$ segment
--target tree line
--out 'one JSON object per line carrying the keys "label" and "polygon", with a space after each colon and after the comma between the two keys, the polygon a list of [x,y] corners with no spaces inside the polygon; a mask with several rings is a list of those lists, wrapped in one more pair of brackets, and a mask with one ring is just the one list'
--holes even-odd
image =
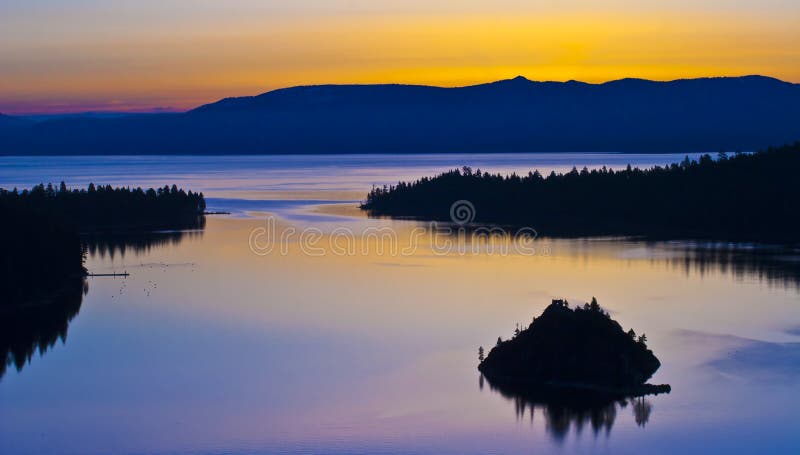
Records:
{"label": "tree line", "polygon": [[60,224],[84,231],[112,229],[177,228],[203,214],[206,206],[203,194],[180,189],[175,185],[154,189],[104,186],[91,183],[84,189],[68,189],[65,183],[61,182],[59,186],[41,184],[21,191],[0,189],[0,206],[5,208],[14,207],[49,218]]}
{"label": "tree line", "polygon": [[83,265],[87,248],[81,237],[81,233],[94,232],[112,234],[124,231],[155,229],[184,229],[202,226],[202,215],[205,208],[205,201],[202,193],[187,192],[174,186],[148,190],[89,185],[86,189],[68,189],[63,182],[57,187],[40,184],[29,190],[0,190],[0,212],[4,218],[0,225],[0,237],[4,242],[3,253],[0,257],[0,310],[34,302],[54,301],[53,293],[60,293],[65,286],[70,288],[87,273]]}
{"label": "tree line", "polygon": [[372,189],[361,208],[376,216],[393,216],[444,221],[450,220],[450,205],[459,200],[469,200],[476,208],[474,223],[532,227],[541,234],[554,236],[591,235],[641,235],[656,238],[695,238],[790,243],[796,242],[800,212],[800,186],[797,181],[800,164],[800,142],[755,153],[718,154],[716,159],[707,154],[696,160],[685,159],[680,163],[643,169],[628,166],[622,170],[575,168],[566,173],[551,172],[547,177],[535,170],[523,176],[494,174],[466,167],[445,172],[437,176]]}

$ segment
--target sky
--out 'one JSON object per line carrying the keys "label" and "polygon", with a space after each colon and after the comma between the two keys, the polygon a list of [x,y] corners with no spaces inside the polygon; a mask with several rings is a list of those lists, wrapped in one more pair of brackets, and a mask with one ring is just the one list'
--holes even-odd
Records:
{"label": "sky", "polygon": [[522,75],[533,80],[602,82],[627,77],[667,80],[695,77],[761,74],[800,84],[800,0],[627,1],[417,0],[115,0],[0,0],[0,112],[10,114],[109,111],[184,110],[225,97],[253,95],[288,86],[329,83],[403,83],[462,86]]}

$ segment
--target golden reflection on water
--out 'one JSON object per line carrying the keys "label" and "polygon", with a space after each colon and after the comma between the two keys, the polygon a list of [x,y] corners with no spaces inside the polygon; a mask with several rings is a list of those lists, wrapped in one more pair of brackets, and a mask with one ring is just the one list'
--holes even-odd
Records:
{"label": "golden reflection on water", "polygon": [[[529,255],[511,254],[473,254],[460,251],[443,254],[432,247],[429,235],[414,235],[418,222],[382,222],[395,232],[393,247],[382,237],[362,235],[371,221],[352,227],[354,245],[332,239],[337,233],[323,232],[315,244],[310,256],[299,241],[303,226],[280,221],[275,228],[281,232],[294,227],[298,232],[286,245],[285,254],[277,250],[260,257],[248,248],[248,238],[252,230],[264,225],[264,221],[211,218],[205,241],[186,251],[206,257],[210,275],[227,280],[240,297],[224,310],[260,313],[259,295],[267,293],[273,301],[298,301],[298,305],[275,305],[270,321],[314,323],[305,317],[310,313],[317,316],[321,325],[340,324],[356,331],[378,330],[386,336],[395,327],[401,335],[406,324],[433,329],[453,325],[487,334],[510,330],[515,322],[527,321],[553,298],[562,297],[580,304],[594,296],[623,322],[649,332],[685,329],[724,333],[732,331],[746,336],[780,338],[782,331],[793,324],[800,325],[798,314],[786,313],[787,306],[796,303],[796,289],[773,284],[759,268],[735,269],[712,260],[693,259],[694,251],[624,240],[593,240],[537,239],[533,244],[544,253]],[[356,254],[335,254],[331,246],[336,244]],[[420,314],[418,305],[423,305],[426,311]]]}
{"label": "golden reflection on water", "polygon": [[[607,444],[610,448],[651,446],[642,432],[677,450],[693,436],[725,442],[721,428],[752,429],[764,415],[771,415],[771,429],[759,429],[759,437],[792,443],[787,428],[800,405],[797,382],[780,377],[749,376],[747,362],[731,354],[757,340],[771,342],[797,341],[788,331],[800,326],[796,273],[781,262],[699,253],[694,245],[648,243],[622,239],[535,239],[536,254],[490,254],[484,247],[477,254],[436,251],[427,236],[412,236],[422,223],[345,217],[353,207],[324,207],[319,222],[275,220],[275,233],[295,232],[295,236],[269,254],[255,254],[249,241],[254,230],[268,226],[267,220],[209,216],[202,235],[189,236],[148,249],[128,249],[124,255],[92,255],[87,264],[90,271],[128,270],[129,279],[93,279],[79,316],[72,323],[69,342],[18,375],[8,374],[1,385],[4,425],[17,444],[34,426],[77,451],[126,452],[147,450],[206,451],[218,447],[246,447],[270,452],[379,451],[436,447],[458,453],[552,451],[558,446],[577,451],[585,444]],[[672,384],[672,394],[647,398],[647,409],[614,410],[615,420],[599,426],[604,443],[577,427],[585,418],[517,420],[520,404],[478,384],[477,348],[509,336],[517,323],[526,324],[555,297],[582,304],[593,296],[625,327],[647,334],[649,345],[664,364],[651,382]],[[49,411],[55,418],[36,426],[35,397],[47,388],[66,397]],[[403,255],[379,251],[380,238],[362,236],[368,228],[390,228]],[[330,244],[343,227],[352,232],[356,254],[332,254]],[[309,256],[298,236],[308,227],[319,229],[316,244],[326,254]],[[117,422],[95,418],[109,407],[126,410]],[[715,368],[719,358],[738,360],[734,368]],[[759,396],[742,414],[742,397]],[[600,407],[597,416],[608,416],[609,407]],[[647,411],[647,427],[639,422]]]}

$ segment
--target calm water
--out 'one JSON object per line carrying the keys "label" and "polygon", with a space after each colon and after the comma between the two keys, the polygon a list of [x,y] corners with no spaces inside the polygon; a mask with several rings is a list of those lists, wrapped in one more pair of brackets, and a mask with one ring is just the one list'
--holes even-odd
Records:
{"label": "calm water", "polygon": [[[528,250],[476,248],[452,235],[454,248],[446,252],[429,236],[430,226],[416,222],[366,219],[353,208],[370,187],[468,164],[491,172],[523,172],[589,166],[668,163],[683,156],[574,155],[227,157],[0,158],[0,187],[27,186],[45,180],[151,186],[172,183],[206,192],[212,209],[231,211],[231,216],[209,216],[203,232],[160,234],[140,242],[93,243],[87,266],[93,272],[128,271],[130,278],[91,278],[78,315],[69,323],[68,336],[18,370],[11,365],[0,381],[0,453],[156,453],[160,454],[281,453],[800,453],[800,254],[751,246],[708,245],[685,242],[649,243],[620,239],[536,239]],[[516,323],[526,323],[557,296],[580,304],[595,295],[622,325],[647,334],[649,345],[664,364],[650,382],[672,384],[672,393],[581,411],[531,403],[482,383],[476,370],[478,345],[491,346],[498,336],[509,337]],[[262,232],[285,234],[286,239],[268,252],[269,236],[253,237]],[[374,228],[390,228],[391,236],[377,239]],[[303,233],[316,235],[311,249]]]}

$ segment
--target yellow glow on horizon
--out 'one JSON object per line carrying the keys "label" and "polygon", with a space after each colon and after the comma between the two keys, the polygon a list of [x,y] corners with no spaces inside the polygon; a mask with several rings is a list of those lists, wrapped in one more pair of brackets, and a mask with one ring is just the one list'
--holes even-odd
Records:
{"label": "yellow glow on horizon", "polygon": [[543,14],[352,16],[314,17],[291,21],[265,19],[201,29],[128,30],[99,41],[83,37],[0,50],[3,60],[16,64],[0,71],[0,110],[15,103],[64,104],[93,103],[119,109],[164,106],[186,109],[227,96],[251,95],[286,86],[331,83],[405,83],[459,86],[513,77],[520,74],[534,80],[602,82],[627,77],[667,80],[692,77],[761,74],[800,83],[800,30],[795,16],[736,12],[716,13],[545,13]]}

